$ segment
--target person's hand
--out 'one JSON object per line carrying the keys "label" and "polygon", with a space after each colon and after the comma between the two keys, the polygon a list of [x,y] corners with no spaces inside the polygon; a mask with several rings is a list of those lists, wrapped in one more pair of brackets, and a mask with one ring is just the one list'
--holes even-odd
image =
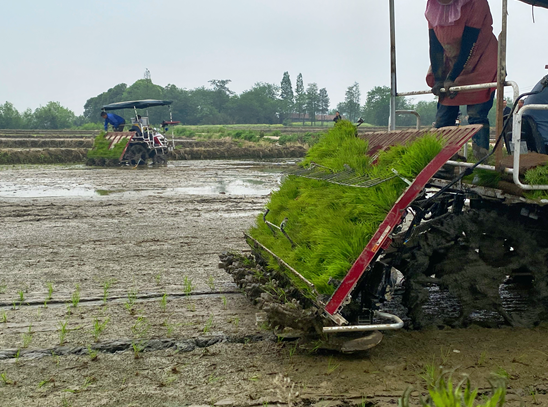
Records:
{"label": "person's hand", "polygon": [[444,84],[445,83],[441,81],[437,81],[432,88],[432,93],[436,96],[440,97],[440,89],[443,88]]}
{"label": "person's hand", "polygon": [[447,80],[443,83],[443,87],[444,87],[446,91],[446,95],[451,99],[455,98],[458,92],[453,92],[455,91],[450,92],[447,90],[451,87],[455,86],[454,81],[448,80]]}

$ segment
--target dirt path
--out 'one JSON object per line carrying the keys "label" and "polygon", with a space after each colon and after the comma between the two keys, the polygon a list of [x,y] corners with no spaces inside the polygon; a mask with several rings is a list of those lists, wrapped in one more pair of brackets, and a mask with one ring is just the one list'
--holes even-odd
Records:
{"label": "dirt path", "polygon": [[220,251],[246,249],[241,232],[249,227],[266,202],[269,191],[276,187],[283,164],[236,161],[172,162],[167,168],[138,170],[124,169],[94,169],[81,166],[34,166],[2,167],[0,173],[0,392],[0,406],[162,406],[217,405],[257,406],[272,405],[393,405],[409,384],[424,392],[419,377],[430,364],[470,374],[475,385],[486,389],[492,371],[509,376],[510,399],[516,401],[548,403],[548,374],[545,367],[548,359],[548,332],[544,326],[531,330],[506,329],[492,330],[478,328],[416,332],[402,331],[386,335],[380,346],[359,355],[319,353],[295,346],[296,342],[281,342],[256,316],[256,310],[238,291],[228,275],[217,266]]}

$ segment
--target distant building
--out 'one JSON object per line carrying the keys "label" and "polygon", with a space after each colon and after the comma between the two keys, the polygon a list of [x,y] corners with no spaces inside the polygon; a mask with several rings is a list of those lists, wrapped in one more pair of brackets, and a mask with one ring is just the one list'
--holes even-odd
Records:
{"label": "distant building", "polygon": [[[296,122],[303,121],[303,115],[304,117],[304,121],[310,121],[310,115],[308,114],[303,114],[293,113],[289,115],[289,119],[293,122]],[[318,122],[327,121],[331,121],[334,119],[335,115],[325,114],[327,115],[316,115],[316,120],[314,120]]]}

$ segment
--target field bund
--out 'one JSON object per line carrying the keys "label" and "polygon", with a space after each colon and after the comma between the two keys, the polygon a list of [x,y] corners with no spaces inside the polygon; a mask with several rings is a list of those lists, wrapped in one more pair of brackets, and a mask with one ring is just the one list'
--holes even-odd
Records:
{"label": "field bund", "polygon": [[[86,161],[87,153],[93,146],[94,137],[100,132],[94,131],[50,130],[0,130],[0,165],[13,164],[44,164],[67,163],[82,163]],[[253,158],[295,158],[305,156],[307,146],[299,144],[281,145],[274,143],[254,143],[241,140],[222,139],[218,140],[200,140],[189,138],[175,138],[175,150],[170,153],[170,160],[232,159]]]}

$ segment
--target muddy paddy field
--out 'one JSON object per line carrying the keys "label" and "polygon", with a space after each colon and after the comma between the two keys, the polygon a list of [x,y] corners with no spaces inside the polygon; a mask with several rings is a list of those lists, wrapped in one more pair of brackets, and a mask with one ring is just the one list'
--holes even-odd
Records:
{"label": "muddy paddy field", "polygon": [[180,406],[201,405],[234,406],[368,405],[392,406],[409,386],[415,387],[414,397],[425,392],[423,376],[428,366],[439,366],[454,371],[455,382],[468,373],[474,386],[488,393],[490,376],[494,373],[507,377],[508,405],[548,405],[548,326],[520,330],[513,328],[490,329],[480,328],[387,332],[380,345],[366,352],[349,355],[311,351],[295,341],[282,341],[257,315],[257,309],[243,297],[228,274],[218,266],[220,252],[231,250],[247,250],[242,234],[254,222],[291,160],[263,161],[171,161],[167,167],[154,169],[95,168],[78,165],[0,166],[0,406]]}

